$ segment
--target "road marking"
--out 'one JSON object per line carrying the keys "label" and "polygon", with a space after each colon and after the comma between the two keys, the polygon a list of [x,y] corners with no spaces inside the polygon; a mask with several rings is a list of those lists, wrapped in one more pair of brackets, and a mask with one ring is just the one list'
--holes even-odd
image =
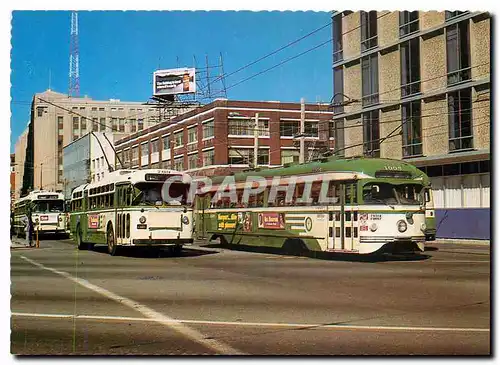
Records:
{"label": "road marking", "polygon": [[[436,332],[436,331],[457,332],[490,332],[490,329],[484,328],[464,328],[442,327],[416,327],[394,326],[345,325],[337,324],[308,324],[290,323],[248,322],[214,321],[188,320],[171,319],[172,322],[177,323],[202,324],[213,325],[247,326],[258,327],[288,327],[318,329],[338,329],[371,330],[407,331]],[[33,313],[13,312],[11,316],[25,317],[75,319],[91,319],[104,320],[125,321],[148,322],[158,322],[153,318],[125,317],[121,316],[106,316],[84,315],[60,314],[49,314]]]}
{"label": "road marking", "polygon": [[436,263],[490,263],[490,261],[488,260],[433,260],[429,262]]}
{"label": "road marking", "polygon": [[137,311],[154,322],[162,324],[174,330],[196,342],[216,351],[218,353],[226,355],[245,355],[244,353],[225,344],[214,339],[207,338],[202,334],[195,330],[185,325],[181,322],[156,311],[146,306],[91,283],[87,280],[71,276],[69,273],[57,270],[46,266],[33,260],[21,255],[20,257],[26,261],[42,269],[47,270],[64,277],[86,288]]}

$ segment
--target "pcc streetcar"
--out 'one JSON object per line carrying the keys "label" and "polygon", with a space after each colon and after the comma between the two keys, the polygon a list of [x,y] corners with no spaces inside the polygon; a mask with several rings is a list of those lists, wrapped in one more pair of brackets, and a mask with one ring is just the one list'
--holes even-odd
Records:
{"label": "pcc streetcar", "polygon": [[196,234],[199,239],[219,239],[228,245],[241,244],[257,246],[282,247],[289,251],[300,252],[309,250],[363,254],[386,251],[410,250],[414,252],[424,250],[427,229],[426,222],[426,200],[431,196],[429,179],[421,170],[410,164],[399,160],[370,158],[359,158],[341,159],[330,157],[308,163],[290,165],[280,168],[256,169],[231,176],[214,178],[210,189],[198,189],[195,201]]}

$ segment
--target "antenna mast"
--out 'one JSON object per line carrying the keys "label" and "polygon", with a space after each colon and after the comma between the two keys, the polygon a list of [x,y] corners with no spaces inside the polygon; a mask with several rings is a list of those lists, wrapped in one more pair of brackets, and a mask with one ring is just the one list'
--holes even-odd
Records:
{"label": "antenna mast", "polygon": [[69,74],[69,86],[68,95],[78,97],[80,89],[79,76],[79,57],[78,34],[78,15],[76,11],[72,11],[71,16],[70,44]]}

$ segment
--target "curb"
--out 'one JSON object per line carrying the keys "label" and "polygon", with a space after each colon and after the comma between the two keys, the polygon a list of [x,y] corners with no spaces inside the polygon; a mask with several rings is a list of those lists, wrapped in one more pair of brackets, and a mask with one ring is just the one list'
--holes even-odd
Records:
{"label": "curb", "polygon": [[490,246],[490,240],[476,240],[456,239],[437,239],[434,241],[429,241],[425,243],[429,245],[436,244],[451,244],[462,245],[466,245],[471,246],[469,245],[484,246]]}

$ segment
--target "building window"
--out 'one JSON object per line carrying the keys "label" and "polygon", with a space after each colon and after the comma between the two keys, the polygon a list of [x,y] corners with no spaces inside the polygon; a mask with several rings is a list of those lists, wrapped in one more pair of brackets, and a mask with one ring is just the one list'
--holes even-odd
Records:
{"label": "building window", "polygon": [[380,142],[379,119],[379,111],[377,110],[362,114],[363,124],[363,137],[364,147],[363,152],[365,156],[376,157],[380,157]]}
{"label": "building window", "polygon": [[[258,152],[258,157],[257,161],[258,165],[269,165],[269,149],[259,149]],[[251,156],[253,159],[253,150],[251,150]]]}
{"label": "building window", "polygon": [[203,166],[210,166],[215,164],[215,158],[214,149],[210,149],[212,150],[204,151],[203,154]]}
{"label": "building window", "polygon": [[188,143],[193,143],[197,141],[197,127],[193,127],[189,129],[188,130]]}
{"label": "building window", "polygon": [[58,134],[61,135],[63,134],[64,126],[63,119],[64,121],[63,116],[59,116],[57,117],[58,125]]}
{"label": "building window", "polygon": [[332,33],[333,45],[333,63],[343,60],[343,46],[342,23],[342,13],[333,18],[332,23],[332,27],[333,35]]}
{"label": "building window", "polygon": [[237,136],[246,135],[252,135],[253,137],[254,132],[254,128],[255,122],[250,119],[229,119],[228,122],[228,134],[231,135],[239,135]]}
{"label": "building window", "polygon": [[378,70],[378,54],[373,55],[362,58],[362,105],[366,106],[378,103],[379,99]]}
{"label": "building window", "polygon": [[138,165],[138,146],[136,146],[131,149],[132,153],[131,159],[132,161],[132,166]]}
{"label": "building window", "polygon": [[280,121],[280,136],[287,136],[292,137],[295,135],[300,133],[300,122],[298,121]]}
{"label": "building window", "polygon": [[297,163],[299,162],[299,158],[300,152],[295,150],[281,150],[281,164],[283,165],[289,163]]}
{"label": "building window", "polygon": [[269,136],[269,121],[267,120],[259,120],[258,123],[258,135],[262,137],[263,136]]}
{"label": "building window", "polygon": [[91,110],[93,111],[97,111],[97,107],[92,107]]}
{"label": "building window", "polygon": [[137,120],[138,122],[138,128],[137,128],[139,131],[144,129],[144,124],[143,119],[139,119]]}
{"label": "building window", "polygon": [[169,137],[168,135],[163,137],[163,150],[166,150],[170,149],[170,138],[169,140],[170,135]]}
{"label": "building window", "polygon": [[344,112],[344,108],[342,104],[344,100],[344,96],[343,94],[344,90],[343,86],[344,82],[343,77],[343,66],[340,66],[334,69],[334,91],[335,95],[332,101],[333,103],[333,110],[334,114],[338,114]]}
{"label": "building window", "polygon": [[422,136],[421,113],[421,101],[415,101],[408,103],[402,105],[402,119],[403,141],[403,157],[422,156]]}
{"label": "building window", "polygon": [[149,143],[147,142],[142,144],[141,145],[141,157],[143,158],[149,156]]}
{"label": "building window", "polygon": [[373,48],[377,46],[377,11],[369,11],[371,12],[360,11],[361,21],[361,52],[366,51]]}
{"label": "building window", "polygon": [[447,27],[446,31],[447,63],[448,85],[450,85],[471,79],[471,72],[469,38],[469,21],[467,20]]}
{"label": "building window", "polygon": [[42,117],[43,115],[44,108],[42,107],[37,107],[37,115],[38,117]]}
{"label": "building window", "polygon": [[401,44],[400,52],[401,66],[401,96],[404,97],[415,94],[420,92],[420,58],[419,39],[418,37]]}
{"label": "building window", "polygon": [[98,131],[98,124],[97,120],[99,119],[96,118],[92,118],[92,131]]}
{"label": "building window", "polygon": [[82,116],[81,121],[81,129],[82,133],[86,133],[85,132],[87,128],[86,123],[86,118],[83,118]]}
{"label": "building window", "polygon": [[105,111],[105,108],[104,107],[100,107],[99,110],[100,111]]}
{"label": "building window", "polygon": [[209,122],[203,124],[203,138],[209,138],[214,136],[214,122],[213,120]]}
{"label": "building window", "polygon": [[119,121],[119,132],[125,132],[125,120],[124,118],[120,118]]}
{"label": "building window", "polygon": [[151,141],[151,153],[155,153],[160,151],[159,150],[160,140],[158,139]]}
{"label": "building window", "polygon": [[194,169],[198,167],[198,154],[193,154],[188,156],[188,169]]}
{"label": "building window", "polygon": [[175,142],[174,148],[180,147],[183,146],[183,134],[184,134],[182,130],[175,133],[174,134],[174,144]]}
{"label": "building window", "polygon": [[106,119],[104,118],[100,118],[99,129],[100,132],[104,132],[106,129]]}
{"label": "building window", "polygon": [[400,22],[399,31],[400,37],[411,34],[419,30],[419,22],[418,11],[399,11],[399,24]]}
{"label": "building window", "polygon": [[334,147],[335,155],[340,157],[344,157],[345,156],[345,152],[344,145],[345,147],[344,134],[344,121],[345,120],[341,119],[340,120],[336,120],[333,122],[334,126]]}
{"label": "building window", "polygon": [[177,171],[183,171],[184,169],[184,158],[185,157],[181,156],[174,159],[174,169]]}
{"label": "building window", "polygon": [[112,131],[114,132],[118,131],[117,118],[113,118],[111,119],[112,123]]}
{"label": "building window", "polygon": [[449,124],[449,148],[450,152],[455,151],[473,149],[472,121],[472,110],[471,89],[467,89],[451,93],[448,94]]}
{"label": "building window", "polygon": [[79,131],[80,127],[79,121],[79,117],[73,117],[73,132],[75,135],[75,132]]}
{"label": "building window", "polygon": [[304,134],[309,137],[318,137],[318,122],[305,122],[304,129]]}
{"label": "building window", "polygon": [[85,107],[81,107],[78,109],[82,110],[85,110]]}
{"label": "building window", "polygon": [[130,119],[130,130],[133,134],[134,133],[137,131],[136,120],[134,119]]}
{"label": "building window", "polygon": [[247,149],[243,149],[229,148],[228,161],[229,164],[249,164],[253,163],[253,155],[251,159],[250,157],[250,151],[254,152],[252,151],[254,150]]}
{"label": "building window", "polygon": [[462,15],[468,13],[468,11],[445,11],[445,20],[450,20],[457,17]]}

